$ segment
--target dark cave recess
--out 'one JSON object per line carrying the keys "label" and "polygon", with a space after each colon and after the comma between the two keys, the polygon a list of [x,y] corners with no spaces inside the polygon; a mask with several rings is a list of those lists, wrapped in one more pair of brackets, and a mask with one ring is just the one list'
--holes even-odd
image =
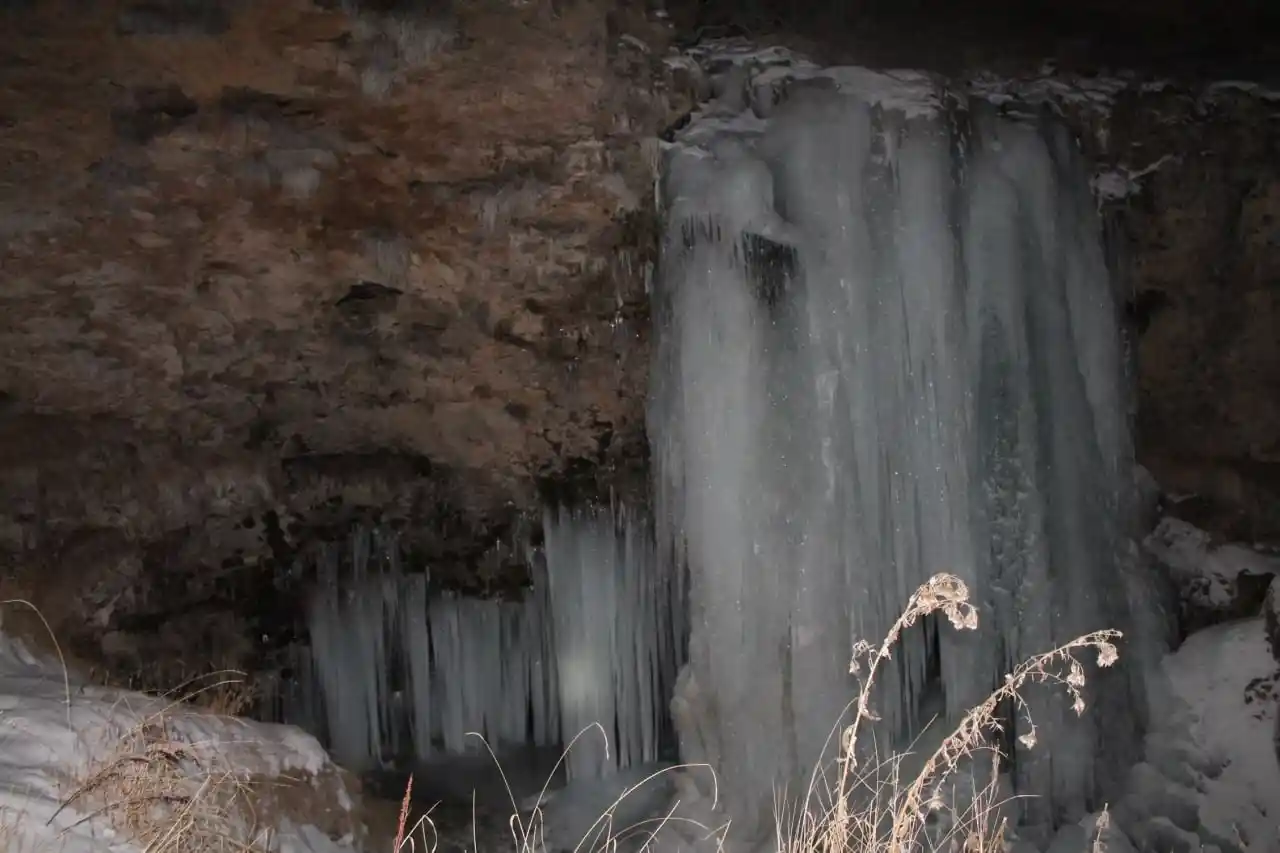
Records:
{"label": "dark cave recess", "polygon": [[1261,81],[1280,77],[1280,5],[1268,0],[1139,0],[1123,4],[1100,0],[1065,3],[1052,0],[891,0],[809,0],[667,0],[667,8],[682,42],[716,35],[739,35],[754,39],[783,35],[804,39],[827,63],[857,59],[859,64],[924,67],[943,72],[1052,60],[1060,67],[1087,69],[1127,67],[1193,78],[1208,76],[1241,76]]}

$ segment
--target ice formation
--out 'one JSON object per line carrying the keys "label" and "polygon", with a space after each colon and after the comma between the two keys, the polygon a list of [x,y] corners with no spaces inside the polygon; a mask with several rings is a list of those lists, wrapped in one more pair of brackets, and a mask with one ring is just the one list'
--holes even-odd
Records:
{"label": "ice formation", "polygon": [[485,750],[479,736],[500,752],[506,745],[554,743],[558,737],[554,666],[549,660],[549,638],[545,629],[545,597],[533,590],[517,602],[429,593],[429,576],[402,570],[397,537],[383,529],[357,526],[350,537],[348,554],[335,544],[322,544],[315,552],[316,580],[306,613],[315,691],[299,704],[320,720],[332,754],[346,766],[365,769],[406,760],[425,761],[441,751],[453,754]]}
{"label": "ice formation", "polygon": [[676,701],[682,760],[717,765],[736,833],[771,831],[776,784],[801,790],[852,694],[847,660],[853,639],[880,640],[913,590],[937,571],[956,573],[969,583],[980,609],[981,630],[959,634],[926,622],[908,632],[881,682],[877,708],[887,737],[917,734],[934,707],[951,719],[984,697],[1018,661],[1092,629],[1125,629],[1127,664],[1090,695],[1096,706],[1079,721],[1059,698],[1033,704],[1042,749],[1010,748],[1010,769],[1028,821],[1050,826],[1081,818],[1135,756],[1144,714],[1141,661],[1157,653],[1162,626],[1144,623],[1134,600],[1145,588],[1133,541],[1135,501],[1124,346],[1088,174],[1067,134],[1051,121],[1006,119],[987,103],[944,109],[936,91],[904,92],[902,80],[885,78],[892,103],[875,104],[873,74],[863,71],[854,82],[801,92],[759,119],[709,114],[695,120],[668,152],[663,175],[668,233],[655,301],[657,347],[650,412],[659,529],[690,570],[691,646]]}
{"label": "ice formation", "polygon": [[[681,608],[669,575],[660,571],[650,533],[622,514],[619,534],[607,519],[562,511],[545,515],[546,559],[551,619],[553,623],[558,674],[562,742],[567,745],[576,741],[566,759],[568,779],[601,777],[618,769],[657,759],[666,703],[673,687],[678,623],[673,617]],[[604,731],[588,729],[598,722]]]}
{"label": "ice formation", "polygon": [[283,716],[289,721],[318,721],[336,759],[360,769],[485,750],[479,735],[498,753],[524,746],[566,746],[580,731],[600,723],[580,739],[567,758],[568,777],[598,778],[620,767],[655,760],[677,662],[679,620],[673,619],[675,590],[660,577],[648,526],[621,509],[602,513],[548,513],[545,550],[533,574],[534,584],[517,600],[469,597],[432,590],[428,575],[403,570],[396,536],[379,528],[356,527],[345,549],[326,543],[314,555],[317,580],[307,611],[311,666],[316,677],[310,691],[297,689]]}

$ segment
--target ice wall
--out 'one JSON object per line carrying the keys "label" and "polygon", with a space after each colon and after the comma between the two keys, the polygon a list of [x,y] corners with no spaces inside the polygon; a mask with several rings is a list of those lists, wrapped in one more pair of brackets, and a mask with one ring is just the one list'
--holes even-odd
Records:
{"label": "ice wall", "polygon": [[679,621],[671,598],[679,593],[660,576],[649,525],[622,508],[612,510],[547,513],[545,549],[532,555],[532,587],[505,599],[462,596],[433,588],[428,574],[403,570],[397,536],[381,528],[356,527],[345,545],[321,544],[311,555],[317,581],[308,599],[307,626],[311,642],[302,677],[278,693],[286,721],[307,725],[326,737],[334,756],[347,766],[362,769],[483,751],[480,735],[499,753],[518,746],[561,747],[584,729],[599,722],[568,755],[569,778],[599,778],[621,768],[656,760],[677,663]]}
{"label": "ice wall", "polygon": [[383,529],[356,526],[345,546],[321,543],[312,555],[317,581],[309,596],[306,617],[310,646],[300,663],[312,670],[300,672],[282,716],[323,736],[336,760],[356,770],[433,759],[440,754],[482,753],[485,747],[472,733],[480,735],[497,751],[520,745],[549,746],[558,743],[558,698],[546,595],[540,587],[508,599],[464,597],[431,589],[428,575],[403,571],[396,535]]}
{"label": "ice wall", "polygon": [[853,639],[880,640],[914,588],[940,570],[963,576],[979,599],[982,630],[961,635],[926,624],[907,635],[876,699],[884,736],[901,740],[919,731],[929,708],[953,718],[982,698],[1017,661],[1095,628],[1129,631],[1124,668],[1095,693],[1096,708],[1079,720],[1057,698],[1033,704],[1042,747],[1030,752],[1011,742],[1011,767],[1028,822],[1051,824],[1083,814],[1129,762],[1142,722],[1141,664],[1159,631],[1134,610],[1143,585],[1131,536],[1134,507],[1128,389],[1116,303],[1100,243],[1100,224],[1076,146],[1054,121],[1003,118],[987,103],[945,107],[929,81],[849,69],[751,116],[714,103],[668,149],[662,188],[668,231],[654,304],[657,340],[650,415],[659,524],[691,571],[692,644],[675,703],[683,760],[716,764],[736,831],[747,837],[771,830],[776,784],[800,790],[852,692],[847,660]]}

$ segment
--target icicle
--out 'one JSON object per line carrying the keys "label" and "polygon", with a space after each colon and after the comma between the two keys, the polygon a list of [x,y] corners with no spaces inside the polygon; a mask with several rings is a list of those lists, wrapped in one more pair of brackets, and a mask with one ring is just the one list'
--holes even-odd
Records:
{"label": "icicle", "polygon": [[410,725],[415,757],[420,761],[425,761],[433,755],[433,738],[436,731],[432,689],[434,681],[431,669],[431,636],[428,624],[428,579],[424,574],[406,578],[403,609],[401,616],[402,640],[408,672],[408,684],[411,698]]}
{"label": "icicle", "polygon": [[530,657],[531,700],[532,706],[532,742],[538,746],[552,746],[560,743],[559,681],[555,658],[555,639],[552,632],[554,624],[551,615],[545,570],[534,570],[534,588],[529,595],[530,606],[525,642],[533,652]]}
{"label": "icicle", "polygon": [[459,753],[465,751],[470,709],[467,703],[465,670],[466,663],[460,645],[459,612],[453,596],[443,596],[431,602],[429,609],[429,629],[436,675],[432,681],[435,705],[440,722],[440,734],[444,749],[449,752]]}
{"label": "icicle", "polygon": [[313,659],[324,697],[331,750],[339,761],[350,767],[363,768],[375,765],[381,757],[382,703],[385,699],[384,604],[381,595],[345,594],[338,584],[338,556],[331,547],[321,546],[318,561],[321,584],[313,594],[308,607],[308,620],[314,653]]}
{"label": "icicle", "polygon": [[548,513],[544,521],[550,601],[559,685],[563,744],[572,746],[565,763],[568,778],[599,778],[616,768],[617,697],[613,682],[618,668],[614,630],[618,616],[617,568],[611,531],[605,532],[595,525],[583,524],[562,510],[554,515]]}
{"label": "icicle", "polygon": [[[674,681],[674,661],[660,652],[675,645],[670,614],[656,555],[643,527],[627,513],[575,514],[562,510],[544,515],[550,622],[557,664],[561,735],[565,745],[583,732],[567,758],[568,778],[596,778],[624,767],[657,760],[659,729],[668,695],[659,692],[660,686]],[[599,724],[609,741],[605,742],[592,724]]]}
{"label": "icicle", "polygon": [[518,745],[561,746],[589,724],[599,722],[608,736],[608,752],[598,732],[588,733],[570,755],[570,773],[590,777],[656,758],[664,705],[675,676],[679,642],[669,607],[683,603],[671,582],[654,573],[658,562],[644,526],[622,513],[619,533],[612,518],[562,515],[549,520],[547,558],[554,571],[535,570],[534,588],[517,602],[431,594],[427,575],[402,573],[398,537],[387,529],[358,527],[347,542],[348,571],[343,572],[338,549],[324,545],[317,555],[317,586],[309,600],[308,619],[329,744],[342,762],[362,768],[408,756],[425,761],[437,752],[466,753],[483,749],[477,733],[497,751]]}

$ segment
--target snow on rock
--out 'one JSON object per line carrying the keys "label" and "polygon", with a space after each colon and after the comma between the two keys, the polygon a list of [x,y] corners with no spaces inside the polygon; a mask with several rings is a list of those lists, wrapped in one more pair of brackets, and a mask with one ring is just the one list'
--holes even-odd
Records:
{"label": "snow on rock", "polygon": [[1123,156],[1111,151],[1110,118],[1122,99],[1157,96],[1193,98],[1209,104],[1230,96],[1246,96],[1269,102],[1280,100],[1280,93],[1251,82],[1225,81],[1210,84],[1198,92],[1179,90],[1171,81],[1146,79],[1130,69],[1095,75],[1067,74],[1047,64],[1031,74],[1013,77],[983,71],[962,79],[949,79],[915,70],[900,69],[877,71],[854,66],[823,67],[784,47],[763,47],[741,38],[705,41],[666,60],[669,67],[678,68],[698,78],[707,101],[693,116],[682,143],[696,143],[726,131],[753,134],[763,132],[763,120],[795,92],[815,86],[834,88],[882,108],[897,111],[910,118],[938,113],[951,99],[979,99],[1014,113],[1047,109],[1059,114],[1080,116],[1096,138],[1097,148],[1115,162],[1101,162],[1092,184],[1099,205],[1122,201],[1141,192],[1145,178],[1177,160],[1168,156],[1140,162],[1118,162]]}
{"label": "snow on rock", "polygon": [[1262,618],[1253,618],[1213,627],[1197,633],[1164,661],[1151,706],[1155,717],[1146,740],[1146,759],[1132,770],[1127,795],[1116,811],[1140,849],[1183,852],[1201,849],[1274,852],[1280,842],[1280,770],[1272,743],[1275,724],[1277,663],[1271,654]]}
{"label": "snow on rock", "polygon": [[[258,818],[276,822],[271,828],[275,848],[294,853],[336,853],[352,849],[363,832],[342,775],[314,738],[295,728],[200,713],[184,705],[130,691],[82,683],[55,663],[31,653],[21,642],[0,634],[0,822],[10,849],[36,850],[57,849],[62,853],[133,852],[139,847],[112,824],[111,816],[79,801],[63,806],[75,788],[112,759],[126,735],[152,720],[163,720],[166,737],[180,744],[209,774],[228,767],[248,786]],[[244,831],[232,826],[229,833]]]}
{"label": "snow on rock", "polygon": [[[1263,603],[1263,617],[1265,622],[1267,637],[1273,656],[1280,662],[1280,577],[1274,577],[1269,585]],[[1280,728],[1277,732],[1277,748],[1280,749]]]}
{"label": "snow on rock", "polygon": [[985,71],[969,79],[967,87],[970,94],[997,104],[1018,102],[1056,107],[1071,105],[1082,107],[1104,114],[1108,112],[1119,94],[1137,85],[1135,74],[1128,73],[1111,76],[1087,76],[1058,74],[1052,67],[1045,67],[1038,76],[1021,79],[1000,77]]}
{"label": "snow on rock", "polygon": [[[1270,577],[1280,575],[1280,556],[1267,555],[1245,545],[1234,543],[1216,544],[1210,534],[1180,519],[1166,516],[1144,542],[1145,549],[1167,568],[1178,590],[1191,621],[1200,623],[1216,614],[1231,616],[1256,615],[1257,600]],[[1249,590],[1253,590],[1258,594],[1252,597]]]}
{"label": "snow on rock", "polygon": [[1166,155],[1145,166],[1138,168],[1121,165],[1098,172],[1092,180],[1093,190],[1100,204],[1120,200],[1141,193],[1143,179],[1163,168],[1166,164],[1177,163],[1178,159],[1171,155]]}
{"label": "snow on rock", "polygon": [[932,115],[942,107],[940,78],[915,70],[876,71],[854,66],[822,67],[800,55],[780,46],[761,48],[741,38],[707,41],[667,60],[668,65],[703,78],[704,88],[714,97],[695,113],[681,139],[685,146],[728,132],[763,132],[764,122],[777,106],[795,92],[810,88],[837,88],[842,92],[855,95],[868,103],[897,111],[908,117]]}
{"label": "snow on rock", "polygon": [[1271,102],[1280,102],[1280,91],[1263,86],[1256,82],[1227,80],[1211,84],[1205,91],[1205,99],[1211,101],[1228,94],[1243,94]]}

